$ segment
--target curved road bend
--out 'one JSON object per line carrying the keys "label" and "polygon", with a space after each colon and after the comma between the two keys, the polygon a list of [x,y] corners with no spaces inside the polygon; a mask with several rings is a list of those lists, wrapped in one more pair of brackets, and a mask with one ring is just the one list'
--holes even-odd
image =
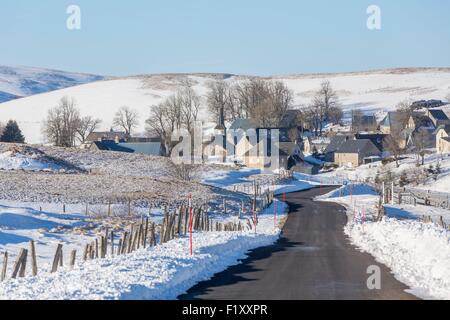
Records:
{"label": "curved road bend", "polygon": [[[241,300],[266,300],[355,299],[359,300],[372,299],[417,299],[406,292],[406,286],[395,279],[388,268],[376,262],[370,254],[362,253],[350,244],[343,231],[347,218],[343,207],[333,203],[312,201],[315,196],[330,192],[333,188],[327,187],[289,194],[286,199],[291,210],[279,241],[271,246],[256,249],[251,251],[248,258],[244,259],[242,263],[217,274],[210,280],[200,283],[178,298],[192,300],[199,299],[222,300],[232,299]],[[378,265],[381,269],[381,290],[369,290],[366,284],[368,277],[367,268],[372,265]]]}

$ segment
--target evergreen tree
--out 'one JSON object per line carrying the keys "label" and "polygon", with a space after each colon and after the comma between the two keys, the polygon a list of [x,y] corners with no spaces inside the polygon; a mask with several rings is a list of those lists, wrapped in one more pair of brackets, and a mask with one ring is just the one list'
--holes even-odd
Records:
{"label": "evergreen tree", "polygon": [[15,143],[24,143],[25,139],[16,121],[10,120],[5,127],[1,136],[0,137],[0,142]]}

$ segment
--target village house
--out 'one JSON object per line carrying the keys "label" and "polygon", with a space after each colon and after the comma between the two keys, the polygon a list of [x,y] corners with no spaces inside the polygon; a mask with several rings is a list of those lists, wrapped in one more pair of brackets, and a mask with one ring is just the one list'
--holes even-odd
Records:
{"label": "village house", "polygon": [[111,129],[110,131],[100,132],[94,132],[90,133],[86,139],[86,142],[90,142],[106,140],[111,140],[119,142],[125,141],[126,140],[128,136],[125,132],[115,131]]}
{"label": "village house", "polygon": [[116,143],[124,142],[127,140],[128,136],[125,132],[115,131],[112,128],[110,131],[98,132],[93,132],[88,135],[86,139],[80,146],[81,149],[90,149],[91,145],[95,142],[108,141],[113,141]]}
{"label": "village house", "polygon": [[334,163],[335,161],[335,152],[346,142],[350,140],[354,140],[354,136],[350,135],[337,135],[333,137],[332,137],[329,144],[324,151],[325,157],[325,161],[330,163]]}
{"label": "village house", "polygon": [[303,151],[305,154],[324,153],[326,149],[330,143],[330,138],[326,137],[309,137],[309,136],[303,138]]}
{"label": "village house", "polygon": [[[263,169],[271,166],[271,160],[272,152],[276,152],[272,148],[272,137],[274,130],[278,130],[279,165],[283,168],[288,168],[296,164],[296,159],[299,159],[302,154],[300,147],[291,137],[293,128],[265,128],[259,127],[257,123],[251,119],[236,119],[227,130],[223,122],[218,124],[215,129],[215,139],[204,144],[204,152],[206,156],[211,157],[219,162],[231,162],[240,163],[251,168],[258,168]],[[298,135],[294,133],[294,139]]]}
{"label": "village house", "polygon": [[396,111],[391,111],[393,112],[388,112],[385,118],[381,121],[380,125],[380,129],[381,133],[389,135],[390,134],[394,131],[397,130],[403,130],[406,126],[407,121],[408,123],[408,119],[405,119],[405,113]]}
{"label": "village house", "polygon": [[409,129],[415,130],[419,128],[419,127],[423,127],[427,128],[434,129],[436,128],[434,123],[433,122],[427,115],[425,112],[413,112],[409,118],[406,125],[406,128]]}
{"label": "village house", "polygon": [[447,126],[440,126],[436,131],[436,145],[437,153],[440,154],[446,154],[450,153],[450,125],[445,125]]}
{"label": "village house", "polygon": [[374,132],[378,130],[378,124],[375,115],[371,115],[353,114],[352,117],[352,131],[355,132]]}
{"label": "village house", "polygon": [[385,152],[387,148],[387,139],[389,135],[384,134],[380,133],[359,133],[355,135],[355,139],[360,140],[370,140],[381,152]]}
{"label": "village house", "polygon": [[90,145],[89,150],[98,151],[109,151],[129,153],[134,153],[147,155],[158,156],[166,156],[165,148],[161,140],[155,139],[150,139],[146,142],[144,137],[137,140],[141,142],[121,142],[117,143],[116,141],[108,140],[99,141],[95,141]]}
{"label": "village house", "polygon": [[428,110],[427,115],[432,122],[436,128],[443,125],[450,125],[450,120],[447,114],[441,109],[435,109],[431,110]]}
{"label": "village house", "polygon": [[[263,169],[268,168],[272,165],[272,155],[273,149],[265,153],[262,150],[266,150],[267,146],[264,146],[264,142],[261,142],[254,146],[244,154],[244,163],[246,167],[250,168],[254,168]],[[301,161],[302,153],[300,147],[296,144],[292,142],[280,142],[278,151],[279,155],[278,160],[278,167],[289,170],[293,167],[297,165],[297,162]]]}
{"label": "village house", "polygon": [[440,100],[419,100],[421,101],[416,101],[412,103],[411,107],[414,109],[423,109],[423,108],[427,109],[440,107],[445,105],[448,104]]}
{"label": "village house", "polygon": [[380,160],[382,155],[381,151],[368,139],[363,139],[359,140],[349,140],[342,144],[339,148],[335,153],[335,162],[338,166],[357,167],[363,164],[374,162]]}

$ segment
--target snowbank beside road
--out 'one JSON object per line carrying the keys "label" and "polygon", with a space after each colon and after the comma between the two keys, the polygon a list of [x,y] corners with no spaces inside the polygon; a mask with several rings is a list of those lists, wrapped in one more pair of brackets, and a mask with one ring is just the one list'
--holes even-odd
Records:
{"label": "snowbank beside road", "polygon": [[390,268],[394,273],[397,279],[411,287],[411,293],[425,299],[450,299],[450,233],[434,224],[426,224],[416,221],[406,220],[400,221],[393,218],[385,218],[381,223],[372,222],[352,224],[347,225],[345,232],[356,246],[374,256],[377,260]]}
{"label": "snowbank beside road", "polygon": [[[274,226],[273,208],[268,208],[265,213],[260,216],[257,231],[233,232],[203,232],[194,234],[194,256],[189,256],[189,238],[185,237],[173,240],[165,244],[137,251],[131,254],[102,260],[96,260],[77,265],[73,271],[66,270],[53,274],[46,273],[38,276],[8,281],[0,284],[0,299],[90,299],[175,299],[200,281],[208,280],[216,273],[222,271],[231,265],[239,263],[239,259],[245,258],[248,251],[255,248],[273,244],[279,237],[280,229]],[[278,204],[278,214],[281,219],[287,207]]]}
{"label": "snowbank beside road", "polygon": [[[425,212],[426,207],[400,206],[385,205],[386,215],[382,222],[375,222],[374,218],[377,214],[375,206],[378,202],[379,197],[370,187],[362,185],[349,185],[318,198],[322,201],[330,201],[340,203],[347,208],[349,222],[345,228],[345,232],[355,246],[375,257],[377,261],[384,264],[390,268],[397,279],[410,287],[412,294],[425,299],[450,299],[450,232],[435,224],[419,222],[416,218]],[[441,215],[444,215],[446,210],[442,210]]]}

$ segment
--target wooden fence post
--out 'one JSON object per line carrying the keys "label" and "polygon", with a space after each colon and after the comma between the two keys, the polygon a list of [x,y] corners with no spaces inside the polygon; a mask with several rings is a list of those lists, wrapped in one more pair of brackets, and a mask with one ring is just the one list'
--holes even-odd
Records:
{"label": "wooden fence post", "polygon": [[144,250],[147,246],[147,241],[149,225],[149,220],[147,216],[145,220],[145,225],[143,239],[143,244]]}
{"label": "wooden fence post", "polygon": [[181,231],[182,219],[183,218],[182,213],[182,205],[178,210],[178,217],[177,230],[177,234],[180,235],[181,235]]}
{"label": "wooden fence post", "polygon": [[83,261],[86,261],[88,257],[89,246],[87,243],[84,249],[83,257]]}
{"label": "wooden fence post", "polygon": [[5,280],[6,276],[7,267],[8,261],[8,254],[6,251],[4,254],[2,270],[0,278],[0,282],[3,282]]}
{"label": "wooden fence post", "polygon": [[128,254],[132,252],[133,250],[132,243],[133,245],[134,231],[134,226],[131,226],[130,228],[130,232],[128,236],[127,247],[127,249],[126,253]]}
{"label": "wooden fence post", "polygon": [[76,250],[72,250],[71,252],[70,259],[70,263],[69,263],[72,270],[74,268],[76,260]]}
{"label": "wooden fence post", "polygon": [[106,246],[105,241],[106,243],[106,237],[102,236],[101,235],[100,242],[100,258],[103,259],[105,258],[106,252]]}
{"label": "wooden fence post", "polygon": [[96,238],[95,241],[95,258],[98,259],[99,257],[99,251],[98,238]]}
{"label": "wooden fence post", "polygon": [[126,245],[127,241],[128,233],[129,232],[125,231],[122,237],[121,242],[120,253],[121,255],[125,253]]}
{"label": "wooden fence post", "polygon": [[57,271],[58,269],[58,265],[62,267],[63,264],[62,259],[62,244],[58,244],[55,254],[52,266],[51,273],[53,273]]}
{"label": "wooden fence post", "polygon": [[14,265],[12,276],[13,280],[14,279],[19,275],[19,277],[23,277],[25,276],[26,264],[28,252],[28,250],[22,248],[20,251],[20,252]]}
{"label": "wooden fence post", "polygon": [[187,205],[184,209],[184,227],[183,232],[185,236],[188,232],[189,213],[189,209]]}
{"label": "wooden fence post", "polygon": [[122,247],[122,239],[119,239],[118,247],[117,250],[117,254],[118,256],[121,255]]}
{"label": "wooden fence post", "polygon": [[111,257],[115,256],[114,255],[114,233],[112,230],[110,234],[111,248]]}
{"label": "wooden fence post", "polygon": [[156,246],[157,245],[156,238],[156,224],[154,223],[152,223],[151,232],[151,244],[152,246]]}
{"label": "wooden fence post", "polygon": [[35,244],[33,240],[31,240],[30,243],[31,262],[32,268],[32,274],[33,276],[37,276],[38,271],[37,266],[37,260],[36,255]]}
{"label": "wooden fence post", "polygon": [[439,221],[439,225],[443,228],[445,228],[445,224],[443,218],[443,216],[440,216]]}
{"label": "wooden fence post", "polygon": [[96,250],[95,245],[95,241],[93,241],[90,246],[90,259],[93,260],[95,259],[96,252],[95,248]]}

